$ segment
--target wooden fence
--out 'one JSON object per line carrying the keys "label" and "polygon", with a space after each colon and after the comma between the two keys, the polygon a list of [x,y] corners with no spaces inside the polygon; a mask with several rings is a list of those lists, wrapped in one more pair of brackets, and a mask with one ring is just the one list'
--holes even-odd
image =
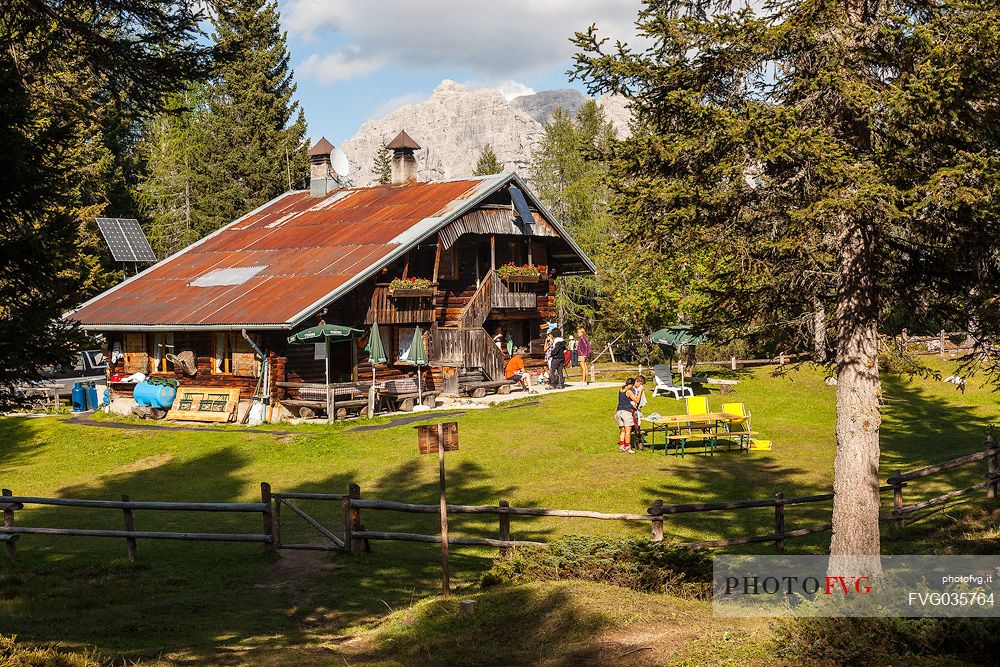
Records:
{"label": "wooden fence", "polygon": [[[137,539],[167,539],[197,541],[261,542],[269,552],[277,549],[339,551],[360,555],[370,548],[371,540],[394,540],[440,544],[441,535],[370,530],[364,526],[362,512],[383,511],[437,515],[439,504],[421,504],[363,498],[358,484],[351,484],[346,494],[292,492],[272,493],[269,483],[261,483],[261,502],[232,502],[224,503],[131,501],[127,495],[119,501],[45,498],[16,496],[4,488],[0,503],[5,522],[0,532],[9,559],[15,556],[15,540],[22,534],[125,538],[131,560],[137,557]],[[774,532],[725,539],[690,542],[685,546],[711,548],[773,542],[776,550],[783,551],[786,540],[828,531],[833,527],[829,522],[789,529],[786,508],[832,501],[834,493],[787,497],[781,491],[771,498],[668,505],[658,499],[643,513],[621,513],[511,506],[506,499],[495,505],[447,505],[448,514],[496,515],[497,519],[497,538],[447,536],[448,544],[496,547],[504,557],[512,547],[530,546],[545,547],[545,542],[512,538],[512,517],[557,517],[649,523],[651,541],[658,542],[664,539],[664,523],[670,515],[680,514],[773,508]],[[900,529],[937,508],[984,489],[986,499],[998,498],[1000,445],[992,435],[988,436],[981,451],[905,473],[896,470],[879,492],[892,492],[892,513],[878,517]],[[263,530],[259,533],[212,533],[137,531],[134,514],[136,510],[261,513]],[[84,508],[118,509],[123,512],[124,530],[25,527],[15,524],[15,512],[30,504]],[[986,460],[985,481],[906,505],[903,494],[908,485],[942,472]],[[343,537],[301,509],[293,500],[311,500],[340,502],[343,514]],[[323,536],[324,542],[284,543],[282,539],[283,508],[292,512]]]}
{"label": "wooden fence", "polygon": [[[137,539],[164,539],[190,541],[206,541],[263,543],[266,551],[274,551],[272,502],[270,485],[265,482],[261,484],[261,502],[168,502],[132,501],[128,495],[123,495],[120,501],[16,496],[8,489],[1,490],[0,504],[4,517],[4,524],[0,531],[0,541],[4,541],[7,557],[13,559],[16,554],[16,539],[25,534],[88,537],[121,538],[126,540],[128,556],[132,561],[137,558]],[[137,530],[134,512],[139,510],[244,513],[259,513],[262,517],[262,531],[258,533],[222,533],[143,531]],[[32,527],[20,526],[15,524],[15,511],[23,509],[25,505],[33,505],[122,510],[124,530]]]}

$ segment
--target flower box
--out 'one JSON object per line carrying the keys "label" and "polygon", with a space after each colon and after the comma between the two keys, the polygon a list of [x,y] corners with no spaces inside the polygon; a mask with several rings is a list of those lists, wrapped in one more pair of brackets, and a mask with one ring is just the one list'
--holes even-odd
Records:
{"label": "flower box", "polygon": [[501,279],[509,283],[537,283],[540,278],[540,272],[538,267],[529,264],[521,265],[517,265],[513,263],[508,263],[497,269],[497,273]]}
{"label": "flower box", "polygon": [[540,274],[536,273],[532,274],[514,274],[501,278],[509,283],[537,283],[540,279]]}
{"label": "flower box", "polygon": [[390,296],[394,298],[421,298],[434,296],[436,290],[432,287],[428,287],[426,288],[390,288],[389,291]]}

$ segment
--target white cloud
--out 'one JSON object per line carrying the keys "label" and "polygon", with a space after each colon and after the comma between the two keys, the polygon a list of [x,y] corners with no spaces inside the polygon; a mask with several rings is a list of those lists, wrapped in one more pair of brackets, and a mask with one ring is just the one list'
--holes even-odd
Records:
{"label": "white cloud", "polygon": [[[583,31],[595,22],[603,35],[628,41],[634,37],[634,23],[641,0],[497,0],[457,3],[453,0],[380,0],[375,4],[353,0],[290,0],[283,13],[285,26],[293,34],[318,37],[325,33],[337,33],[356,46],[355,61],[390,64],[395,67],[434,69],[468,68],[487,81],[503,79],[526,72],[563,65],[570,67],[574,46],[568,41],[575,31]],[[364,70],[344,68],[342,62],[335,59],[328,64],[341,76],[328,79],[344,78]],[[322,57],[329,60],[336,53]]]}
{"label": "white cloud", "polygon": [[519,96],[536,94],[536,89],[519,82],[511,80],[506,80],[490,87],[497,90],[502,94],[508,102]]}
{"label": "white cloud", "polygon": [[304,78],[312,78],[324,84],[364,76],[381,67],[384,63],[381,59],[364,55],[357,46],[348,46],[326,54],[314,53],[307,57],[296,69],[296,74]]}

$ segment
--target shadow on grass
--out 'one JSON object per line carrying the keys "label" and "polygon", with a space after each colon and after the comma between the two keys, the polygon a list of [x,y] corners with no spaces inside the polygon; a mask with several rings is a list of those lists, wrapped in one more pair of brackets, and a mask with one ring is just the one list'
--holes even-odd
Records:
{"label": "shadow on grass", "polygon": [[[0,627],[26,641],[96,646],[100,651],[133,659],[173,652],[210,655],[209,662],[230,661],[219,657],[264,647],[271,650],[329,639],[351,626],[438,591],[442,563],[438,545],[375,541],[373,552],[360,558],[335,553],[283,551],[280,555],[266,554],[261,544],[138,540],[139,562],[127,562],[125,539],[23,535],[19,541],[17,561],[0,565]],[[58,491],[60,497],[115,499],[127,492],[133,500],[253,501],[259,490],[239,474],[249,459],[231,446],[198,458],[108,475],[89,484],[65,487]],[[249,513],[134,511],[137,530],[260,533],[262,515]],[[437,502],[437,480],[423,481],[419,472],[432,456],[405,462],[362,492],[364,497],[430,504]],[[18,526],[120,529],[124,525],[121,511],[31,505],[16,516]],[[488,474],[474,462],[464,462],[447,470],[450,503],[493,504],[516,489],[491,485]],[[365,510],[362,517],[368,529],[438,534],[438,516]],[[488,567],[493,551],[465,549],[451,552],[453,586],[460,589],[477,585],[479,573]],[[342,533],[342,502],[331,501],[293,501],[337,535]],[[344,493],[359,473],[349,470],[281,491]],[[498,528],[496,515],[472,515],[453,519],[452,533],[494,537]],[[282,514],[284,542],[323,542],[323,537],[286,508]],[[542,539],[544,532],[525,528],[522,520],[518,536],[528,539]]]}
{"label": "shadow on grass", "polygon": [[[0,471],[14,466],[33,455],[37,450],[41,449],[44,443],[40,442],[36,437],[35,418],[24,416],[8,416],[0,418]],[[0,483],[8,487],[12,482],[4,478]]]}

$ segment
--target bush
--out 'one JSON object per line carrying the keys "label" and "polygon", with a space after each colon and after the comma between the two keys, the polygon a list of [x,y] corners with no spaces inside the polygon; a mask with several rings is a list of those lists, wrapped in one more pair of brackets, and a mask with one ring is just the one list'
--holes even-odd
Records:
{"label": "bush", "polygon": [[692,598],[709,598],[711,594],[712,559],[706,552],[664,542],[654,543],[644,540],[609,540],[580,536],[570,536],[550,544],[548,548],[515,548],[507,560],[497,559],[481,581],[483,587],[504,583],[524,583],[534,581],[573,579],[603,582],[645,592],[667,593]]}
{"label": "bush", "polygon": [[775,621],[776,652],[789,663],[816,662],[865,666],[870,665],[900,664],[903,658],[924,657],[938,659],[950,657],[969,664],[994,664],[995,656],[1000,655],[1000,618],[843,618],[801,617]]}
{"label": "bush", "polygon": [[0,636],[0,667],[100,667],[103,663],[90,654],[72,653],[64,653],[50,647],[41,648],[17,643],[14,637]]}

